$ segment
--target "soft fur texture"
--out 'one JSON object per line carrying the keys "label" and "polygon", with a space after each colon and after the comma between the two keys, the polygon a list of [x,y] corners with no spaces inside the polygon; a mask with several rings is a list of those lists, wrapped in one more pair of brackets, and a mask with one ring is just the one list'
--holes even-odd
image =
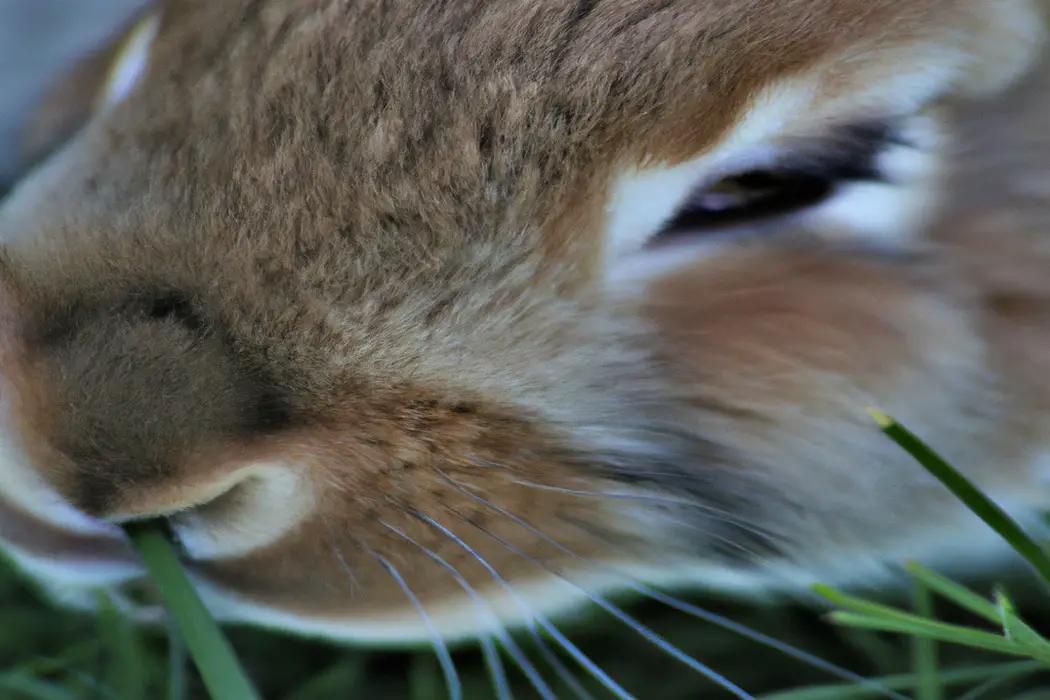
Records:
{"label": "soft fur texture", "polygon": [[[768,592],[814,581],[867,582],[906,558],[987,565],[995,538],[876,430],[864,410],[873,404],[905,421],[1026,520],[1047,504],[1049,248],[1046,238],[1047,70],[1028,72],[1043,43],[1044,5],[1034,0],[461,0],[441,3],[412,0],[171,0],[158,4],[159,28],[134,89],[111,104],[99,100],[126,32],[58,89],[31,127],[28,153],[52,153],[0,209],[3,439],[0,538],[20,563],[73,604],[91,586],[115,586],[142,574],[113,522],[164,516],[182,543],[187,564],[219,616],[363,641],[464,636],[577,606],[589,592],[629,587],[634,580]],[[703,231],[667,249],[648,244],[689,194],[718,177],[834,145],[839,130],[884,121],[930,136],[908,141],[882,190],[850,190],[853,198],[712,237]]]}

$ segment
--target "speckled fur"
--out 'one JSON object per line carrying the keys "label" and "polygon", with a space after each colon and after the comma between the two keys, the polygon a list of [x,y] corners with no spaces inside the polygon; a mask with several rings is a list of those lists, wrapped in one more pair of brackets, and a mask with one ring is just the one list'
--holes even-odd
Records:
{"label": "speckled fur", "polygon": [[[493,600],[499,589],[480,557],[521,590],[558,572],[589,569],[515,518],[522,518],[585,559],[689,579],[693,564],[752,574],[771,586],[805,575],[850,579],[907,555],[941,554],[941,536],[967,516],[877,433],[863,410],[873,403],[906,419],[999,496],[1037,503],[1033,462],[1045,448],[1047,391],[1031,385],[1047,285],[1025,271],[1004,294],[997,281],[1015,262],[989,270],[983,255],[1014,255],[1026,266],[1041,243],[1047,193],[1036,192],[1033,222],[999,219],[1003,233],[961,227],[945,215],[908,257],[825,245],[732,249],[655,280],[633,299],[608,295],[602,283],[602,231],[609,186],[624,168],[685,161],[711,150],[741,118],[758,90],[823,69],[835,73],[821,99],[849,102],[860,75],[889,77],[928,46],[969,57],[974,83],[949,75],[927,99],[958,116],[984,110],[956,99],[995,90],[1016,68],[980,47],[1003,41],[981,0],[593,1],[177,1],[167,2],[148,72],[128,99],[87,121],[74,137],[55,111],[82,109],[80,89],[47,104],[31,143],[32,154],[65,145],[28,178],[1,215],[4,328],[2,371],[13,433],[46,485],[98,522],[169,514],[174,521],[282,521],[285,512],[250,510],[256,464],[290,472],[309,511],[269,542],[237,555],[187,562],[199,577],[252,604],[361,633],[355,625],[416,614],[386,567],[395,567],[427,608],[451,607],[438,625],[451,636],[484,624],[456,623],[473,604],[443,567],[404,536],[435,552]],[[30,557],[63,559],[53,522],[38,539],[27,529],[8,544]],[[985,165],[955,167],[965,181]],[[531,606],[565,607],[535,594]],[[425,518],[440,522],[472,552]]]}

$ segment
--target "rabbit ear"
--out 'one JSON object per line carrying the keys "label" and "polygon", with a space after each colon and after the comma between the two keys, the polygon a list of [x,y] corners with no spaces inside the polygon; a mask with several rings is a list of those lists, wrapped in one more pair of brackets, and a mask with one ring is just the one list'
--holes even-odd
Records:
{"label": "rabbit ear", "polygon": [[132,90],[146,70],[153,41],[159,22],[159,12],[151,6],[125,24],[104,46],[82,59],[50,90],[31,115],[19,138],[19,160],[24,171],[45,158],[74,135],[96,114],[122,101]]}
{"label": "rabbit ear", "polygon": [[159,23],[159,16],[157,12],[149,12],[132,24],[130,30],[124,33],[117,45],[117,52],[110,65],[99,95],[95,101],[96,109],[104,110],[122,101],[132,90],[145,72],[149,62],[150,53]]}

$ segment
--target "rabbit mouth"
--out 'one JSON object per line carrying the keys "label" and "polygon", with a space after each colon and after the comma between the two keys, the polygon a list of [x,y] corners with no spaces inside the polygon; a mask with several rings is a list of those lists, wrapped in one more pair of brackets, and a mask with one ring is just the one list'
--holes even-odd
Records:
{"label": "rabbit mouth", "polygon": [[93,528],[69,529],[19,508],[0,495],[0,539],[6,556],[45,587],[50,596],[75,607],[95,608],[94,591],[112,590],[127,582],[140,578],[146,572],[121,529],[100,522]]}
{"label": "rabbit mouth", "polygon": [[120,530],[100,521],[94,529],[69,529],[34,515],[10,503],[7,499],[0,495],[0,533],[5,544],[27,552],[41,555],[47,554],[53,557],[85,563],[116,560],[135,561],[131,548]]}

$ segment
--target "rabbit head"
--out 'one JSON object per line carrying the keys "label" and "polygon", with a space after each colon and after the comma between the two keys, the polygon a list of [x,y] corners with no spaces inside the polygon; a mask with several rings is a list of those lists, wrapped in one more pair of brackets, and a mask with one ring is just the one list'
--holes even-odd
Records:
{"label": "rabbit head", "polygon": [[[1023,378],[1038,358],[1011,309],[1037,307],[1037,291],[1001,295],[987,258],[1007,249],[979,230],[942,224],[954,204],[953,151],[964,105],[993,103],[1038,57],[1045,20],[1040,5],[1024,0],[579,0],[420,2],[169,0],[150,8],[54,91],[26,132],[28,174],[0,210],[0,538],[19,564],[72,604],[83,590],[119,585],[143,575],[118,525],[162,518],[216,615],[319,635],[376,641],[454,638],[573,609],[589,596],[643,582],[761,592],[822,580],[849,584],[883,574],[904,556],[949,560],[965,548],[983,553],[981,525],[880,433],[865,411],[874,405],[902,419],[1002,500],[1035,509],[1048,399]],[[1030,263],[1034,242],[1014,246],[1014,269]]]}

